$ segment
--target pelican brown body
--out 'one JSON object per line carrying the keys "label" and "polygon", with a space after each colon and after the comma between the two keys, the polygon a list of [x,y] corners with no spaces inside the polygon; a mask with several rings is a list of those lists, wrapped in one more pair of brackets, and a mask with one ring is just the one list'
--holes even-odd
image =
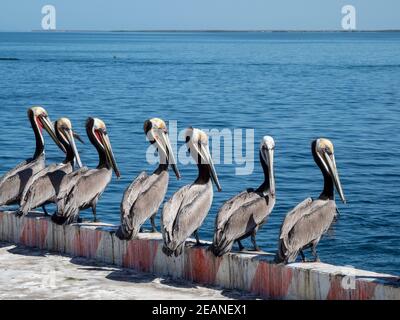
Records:
{"label": "pelican brown body", "polygon": [[212,180],[216,184],[218,191],[222,190],[212,161],[208,145],[208,137],[203,131],[193,128],[189,128],[186,132],[186,142],[190,152],[197,164],[199,173],[197,178],[192,184],[184,186],[174,194],[165,204],[163,208],[161,220],[161,228],[164,242],[163,251],[168,256],[174,254],[176,257],[182,253],[186,239],[193,234],[194,234],[199,245],[198,231],[208,213],[212,203],[213,197],[213,193]]}
{"label": "pelican brown body", "polygon": [[275,184],[273,166],[273,156],[275,144],[272,137],[265,136],[261,142],[260,151],[260,160],[264,173],[264,182],[256,189],[248,189],[244,191],[225,202],[218,212],[215,223],[215,230],[213,244],[209,247],[216,256],[221,256],[231,250],[235,240],[239,246],[239,250],[244,249],[240,241],[250,236],[252,240],[255,250],[260,250],[256,243],[256,234],[260,227],[265,223],[275,204]]}
{"label": "pelican brown body", "polygon": [[42,130],[45,129],[56,143],[56,144],[60,145],[51,122],[45,109],[41,107],[36,106],[28,109],[28,117],[35,135],[36,147],[33,157],[22,162],[1,177],[0,182],[0,206],[5,205],[19,204],[23,191],[30,178],[45,168],[45,145]]}
{"label": "pelican brown body", "polygon": [[97,118],[88,118],[86,125],[86,129],[88,137],[91,142],[95,147],[99,156],[99,165],[94,169],[90,169],[86,167],[81,168],[65,176],[62,182],[59,193],[57,197],[57,206],[58,210],[52,217],[53,222],[60,224],[69,224],[77,221],[80,210],[84,210],[88,208],[92,208],[93,214],[96,220],[96,205],[101,195],[111,180],[112,176],[112,170],[114,170],[117,177],[121,177],[115,161],[105,123],[101,120]]}
{"label": "pelican brown body", "polygon": [[320,196],[316,199],[307,198],[292,210],[287,215],[281,227],[276,262],[290,263],[296,261],[299,252],[305,262],[303,250],[311,247],[315,261],[319,261],[316,249],[318,243],[323,235],[327,232],[337,215],[337,209],[334,197],[334,187],[336,187],[340,197],[344,203],[346,203],[335,162],[333,143],[327,139],[321,138],[312,142],[311,150],[315,161],[321,170],[324,178],[324,188]]}
{"label": "pelican brown body", "polygon": [[150,142],[157,147],[160,158],[160,162],[158,168],[150,175],[143,171],[128,187],[124,193],[120,207],[121,215],[121,225],[117,231],[116,235],[121,239],[126,240],[132,239],[136,237],[145,221],[150,218],[152,226],[152,232],[156,231],[154,219],[164,198],[168,188],[169,178],[168,167],[170,164],[179,180],[180,174],[178,170],[172,148],[169,139],[166,125],[164,121],[157,118],[144,121],[144,131]]}
{"label": "pelican brown body", "polygon": [[58,139],[66,151],[66,158],[62,163],[50,165],[31,178],[32,181],[28,182],[21,198],[19,216],[26,215],[31,210],[40,206],[42,206],[45,213],[47,216],[47,212],[44,206],[50,203],[55,203],[60,189],[63,178],[74,170],[75,161],[79,165],[77,166],[82,167],[80,157],[75,144],[74,136],[80,139],[78,135],[73,132],[70,120],[66,118],[60,118],[55,123],[54,128]]}

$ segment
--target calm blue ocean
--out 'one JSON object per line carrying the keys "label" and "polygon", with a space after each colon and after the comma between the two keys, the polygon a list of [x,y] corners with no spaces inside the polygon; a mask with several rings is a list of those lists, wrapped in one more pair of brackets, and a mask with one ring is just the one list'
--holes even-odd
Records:
{"label": "calm blue ocean", "polygon": [[[156,116],[168,120],[177,120],[179,130],[191,125],[200,128],[255,128],[255,152],[262,136],[271,134],[276,140],[275,162],[277,193],[277,203],[267,224],[259,231],[258,240],[261,247],[268,251],[276,250],[279,227],[287,211],[309,196],[318,196],[322,187],[321,173],[314,163],[310,151],[311,140],[324,135],[334,141],[337,163],[348,205],[338,204],[341,214],[332,234],[324,238],[319,245],[320,258],[325,262],[400,274],[400,51],[400,33],[220,33],[0,33],[0,174],[31,155],[34,149],[33,135],[26,117],[26,109],[33,104],[44,105],[53,120],[67,115],[79,133],[86,138],[87,144],[80,147],[83,163],[89,166],[96,166],[97,156],[85,135],[84,123],[87,116],[98,116],[106,122],[122,176],[120,180],[113,179],[98,205],[99,219],[108,222],[119,223],[119,205],[124,189],[143,170],[152,171],[154,167],[146,162],[145,155],[148,144],[143,133],[143,120]],[[201,230],[202,239],[211,239],[216,211],[223,201],[247,187],[256,187],[263,180],[256,153],[255,171],[249,176],[235,176],[235,165],[223,164],[216,166],[223,189],[222,193],[215,193],[213,206]],[[183,180],[177,181],[172,174],[167,198],[180,187],[193,181],[198,171],[194,165],[180,165]],[[59,162],[63,157],[47,136],[47,163]],[[90,218],[91,212],[85,212],[82,216]]]}

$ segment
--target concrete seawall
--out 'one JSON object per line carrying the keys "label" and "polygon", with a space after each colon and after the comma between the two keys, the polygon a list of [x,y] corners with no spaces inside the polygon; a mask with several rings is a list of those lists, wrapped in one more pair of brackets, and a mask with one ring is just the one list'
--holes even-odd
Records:
{"label": "concrete seawall", "polygon": [[54,224],[47,218],[33,213],[23,218],[17,218],[12,212],[0,212],[0,240],[35,248],[43,249],[66,255],[84,257],[119,266],[163,276],[184,279],[198,283],[248,291],[268,299],[400,299],[400,277],[320,263],[295,263],[287,266],[274,264],[272,254],[232,253],[218,259],[207,250],[207,246],[195,247],[192,243],[188,243],[183,254],[179,258],[165,256],[162,251],[162,239],[160,234],[141,234],[139,240],[121,241],[114,234],[116,227],[112,225],[88,223],[60,226]]}

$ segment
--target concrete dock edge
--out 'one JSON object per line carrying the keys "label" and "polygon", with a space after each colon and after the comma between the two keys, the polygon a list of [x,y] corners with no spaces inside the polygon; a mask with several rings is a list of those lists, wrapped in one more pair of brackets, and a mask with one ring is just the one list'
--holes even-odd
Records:
{"label": "concrete dock edge", "polygon": [[84,257],[98,261],[157,275],[192,281],[196,283],[246,291],[253,293],[267,299],[307,299],[358,300],[363,299],[400,300],[400,277],[321,263],[294,263],[287,266],[273,263],[273,254],[231,253],[219,258],[214,257],[212,253],[207,250],[207,246],[196,247],[191,243],[187,244],[181,257],[166,257],[162,251],[162,239],[160,234],[141,234],[138,240],[122,241],[115,236],[116,226],[97,223],[86,223],[63,226],[54,225],[49,218],[33,213],[23,218],[18,218],[11,212],[0,212],[0,240],[66,255]]}

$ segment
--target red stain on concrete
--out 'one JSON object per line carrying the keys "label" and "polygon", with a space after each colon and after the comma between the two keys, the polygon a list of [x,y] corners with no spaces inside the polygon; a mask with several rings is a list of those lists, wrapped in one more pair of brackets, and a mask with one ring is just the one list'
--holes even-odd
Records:
{"label": "red stain on concrete", "polygon": [[251,292],[255,293],[262,296],[266,298],[279,299],[283,299],[287,297],[293,274],[291,269],[280,265],[269,263],[265,261],[260,261],[254,276],[251,286]]}
{"label": "red stain on concrete", "polygon": [[79,228],[78,227],[74,227],[73,235],[72,238],[68,239],[72,242],[71,243],[72,252],[69,253],[73,255],[74,256],[82,256],[82,251],[83,253]]}
{"label": "red stain on concrete", "polygon": [[23,224],[22,231],[20,235],[20,243],[26,246],[32,247],[36,247],[44,250],[48,229],[48,221],[45,219],[35,219],[23,218]]}
{"label": "red stain on concrete", "polygon": [[49,221],[46,219],[39,219],[41,220],[37,220],[38,227],[37,242],[38,245],[40,249],[45,249],[46,247],[46,242],[48,231],[48,225]]}
{"label": "red stain on concrete", "polygon": [[194,247],[189,250],[185,250],[185,268],[184,273],[185,279],[204,284],[215,284],[216,278],[220,264],[223,258],[217,258],[209,251],[203,248],[199,247]]}
{"label": "red stain on concrete", "polygon": [[76,227],[74,234],[71,240],[72,242],[72,254],[76,256],[91,258],[96,258],[97,252],[102,236],[102,232],[98,230],[88,229]]}
{"label": "red stain on concrete", "polygon": [[146,272],[151,272],[153,268],[153,264],[155,259],[158,247],[158,241],[154,240],[131,240],[126,243],[126,250],[124,254],[122,263],[124,267],[132,268],[139,271]]}
{"label": "red stain on concrete", "polygon": [[377,283],[366,281],[360,281],[356,280],[355,285],[355,289],[347,289],[343,287],[342,283],[343,277],[336,277],[331,279],[331,283],[329,292],[326,299],[331,300],[368,300],[373,299]]}
{"label": "red stain on concrete", "polygon": [[4,213],[0,212],[0,239],[2,240],[6,240],[7,236],[6,238],[5,231],[5,222],[4,224],[5,218],[3,217],[5,217]]}
{"label": "red stain on concrete", "polygon": [[35,227],[35,220],[33,219],[26,219],[24,218],[22,223],[23,223],[22,231],[20,235],[20,243],[26,246],[33,247],[35,247],[34,239]]}

